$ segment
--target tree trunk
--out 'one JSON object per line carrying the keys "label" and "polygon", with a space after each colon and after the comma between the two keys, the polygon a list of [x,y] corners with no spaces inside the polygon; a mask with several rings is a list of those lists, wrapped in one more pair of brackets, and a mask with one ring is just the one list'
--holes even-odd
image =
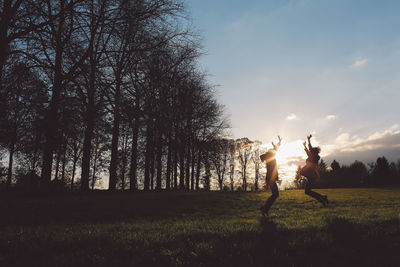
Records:
{"label": "tree trunk", "polygon": [[150,190],[150,170],[152,151],[152,136],[153,134],[150,123],[147,123],[146,134],[146,142],[145,161],[144,180],[144,190],[146,191]]}
{"label": "tree trunk", "polygon": [[208,191],[209,189],[210,191],[210,180],[211,176],[210,165],[208,157],[208,152],[207,150],[205,151],[204,160],[205,171],[204,184],[204,189]]}
{"label": "tree trunk", "polygon": [[189,145],[186,150],[186,155],[185,172],[185,190],[189,190],[190,186],[190,169],[191,153],[189,147]]}
{"label": "tree trunk", "polygon": [[74,180],[75,176],[76,168],[76,164],[78,160],[78,152],[77,150],[79,149],[77,149],[75,150],[74,151],[73,166],[72,171],[71,186],[71,191],[73,191]]}
{"label": "tree trunk", "polygon": [[218,180],[220,191],[224,190],[223,189],[223,183],[222,174],[218,174]]}
{"label": "tree trunk", "polygon": [[94,106],[94,89],[90,89],[88,93],[88,99],[87,110],[85,115],[86,119],[86,126],[84,135],[82,162],[81,188],[82,191],[89,191],[89,180],[90,166],[91,150],[94,128],[95,120],[94,111],[95,107]]}
{"label": "tree trunk", "polygon": [[195,146],[196,145],[192,144],[191,153],[191,184],[190,188],[193,192],[194,188],[194,184],[195,170]]}
{"label": "tree trunk", "polygon": [[48,111],[46,115],[45,141],[42,165],[41,175],[43,183],[43,190],[48,191],[50,188],[52,167],[53,161],[53,155],[56,148],[55,138],[54,137],[56,134],[58,126],[58,113],[60,97],[62,89],[62,60],[64,48],[64,43],[62,40],[62,35],[64,23],[64,17],[62,14],[59,19],[58,27],[56,36],[55,40],[56,44],[55,60],[54,65],[54,80],[52,90],[51,98]]}
{"label": "tree trunk", "polygon": [[122,189],[124,192],[126,185],[126,177],[125,177],[127,166],[127,160],[128,142],[128,136],[127,131],[128,130],[124,129],[124,135],[123,148],[123,152],[122,156],[123,156],[122,162],[121,175],[121,183]]}
{"label": "tree trunk", "polygon": [[175,133],[172,144],[173,144],[172,148],[173,158],[173,182],[173,189],[176,190],[178,189],[178,151],[177,140],[176,131]]}
{"label": "tree trunk", "polygon": [[234,191],[234,169],[235,167],[232,163],[230,166],[230,181],[231,191]]}
{"label": "tree trunk", "polygon": [[167,159],[166,176],[166,190],[170,190],[171,182],[171,169],[172,153],[171,148],[172,150],[171,143],[171,137],[169,133],[168,140],[168,150]]}
{"label": "tree trunk", "polygon": [[255,191],[258,191],[259,189],[258,185],[259,175],[259,163],[255,163]]}
{"label": "tree trunk", "polygon": [[58,181],[59,165],[60,163],[61,153],[60,149],[61,151],[60,147],[57,151],[56,167],[55,172],[54,180],[57,181]]}
{"label": "tree trunk", "polygon": [[161,190],[161,183],[162,177],[161,179],[162,173],[162,135],[160,132],[159,135],[157,147],[157,165],[156,184],[156,190]]}
{"label": "tree trunk", "polygon": [[176,144],[176,139],[174,142],[174,151],[173,168],[173,187],[176,191],[178,188],[178,181],[177,183],[178,177],[177,179],[178,173],[178,150]]}
{"label": "tree trunk", "polygon": [[67,145],[66,140],[63,148],[63,159],[62,164],[61,181],[63,186],[64,186],[65,180],[65,168],[67,159],[66,158],[66,149]]}
{"label": "tree trunk", "polygon": [[48,191],[50,188],[51,176],[53,160],[53,155],[55,148],[55,143],[54,138],[57,126],[58,101],[58,92],[54,92],[55,90],[57,91],[60,89],[53,89],[53,96],[50,104],[50,108],[48,112],[46,121],[47,123],[45,136],[46,136],[45,146],[43,156],[41,175],[43,183],[43,190]]}
{"label": "tree trunk", "polygon": [[155,153],[154,144],[153,142],[151,146],[150,161],[150,189],[153,190],[154,190],[154,183],[155,165]]}
{"label": "tree trunk", "polygon": [[116,190],[117,175],[118,155],[119,132],[120,122],[120,107],[121,85],[121,80],[120,76],[121,74],[119,70],[116,75],[117,79],[116,84],[114,110],[114,114],[113,131],[112,138],[111,157],[109,173],[109,190],[112,191]]}
{"label": "tree trunk", "polygon": [[11,187],[12,176],[13,160],[13,159],[15,148],[14,142],[11,142],[9,150],[9,163],[7,176],[6,187],[9,188]]}
{"label": "tree trunk", "polygon": [[179,174],[179,189],[182,190],[186,187],[184,187],[185,169],[185,159],[184,157],[185,153],[185,149],[183,144],[181,144],[179,156],[180,163]]}
{"label": "tree trunk", "polygon": [[197,160],[196,177],[196,183],[195,188],[198,192],[199,188],[200,176],[201,168],[202,156],[201,149],[199,149],[198,152]]}
{"label": "tree trunk", "polygon": [[137,153],[138,149],[137,148],[139,124],[138,122],[138,118],[136,118],[132,130],[132,140],[131,151],[130,170],[130,177],[129,175],[130,183],[130,190],[133,191],[137,190]]}
{"label": "tree trunk", "polygon": [[96,171],[97,155],[97,151],[95,151],[95,155],[93,161],[93,168],[92,179],[91,188],[93,192],[95,184],[96,178]]}
{"label": "tree trunk", "polygon": [[90,22],[90,36],[88,45],[89,69],[89,78],[87,92],[87,99],[85,119],[85,126],[83,150],[82,160],[81,183],[81,191],[88,191],[89,189],[90,164],[92,144],[92,140],[94,135],[95,123],[97,115],[96,108],[95,98],[96,90],[96,72],[98,69],[99,60],[101,57],[101,52],[99,53],[99,49],[98,42],[95,46],[96,38],[101,34],[96,32],[99,27],[99,21],[94,12],[94,3],[95,2],[91,1],[90,12],[91,17]]}
{"label": "tree trunk", "polygon": [[247,164],[243,165],[243,190],[246,191],[247,191],[247,182],[246,171],[247,167],[246,169],[246,165]]}
{"label": "tree trunk", "polygon": [[[39,146],[35,145],[34,148],[34,154],[31,167],[31,171],[34,171],[36,174],[36,168],[40,157]],[[38,130],[39,129],[36,129],[35,134],[36,139],[35,137],[36,144],[40,144],[41,142],[41,135]]]}

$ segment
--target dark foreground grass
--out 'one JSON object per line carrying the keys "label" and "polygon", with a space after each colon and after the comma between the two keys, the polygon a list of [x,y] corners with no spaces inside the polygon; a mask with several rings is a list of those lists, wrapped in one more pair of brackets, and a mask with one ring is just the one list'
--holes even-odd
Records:
{"label": "dark foreground grass", "polygon": [[237,193],[203,192],[195,193],[173,192],[147,193],[97,193],[88,195],[12,198],[0,198],[0,266],[210,266],[332,266],[400,266],[400,188],[394,189],[341,189],[319,190],[330,197],[330,205],[326,209],[299,190],[281,192],[280,197],[272,208],[268,220],[260,216],[259,208],[271,193]]}

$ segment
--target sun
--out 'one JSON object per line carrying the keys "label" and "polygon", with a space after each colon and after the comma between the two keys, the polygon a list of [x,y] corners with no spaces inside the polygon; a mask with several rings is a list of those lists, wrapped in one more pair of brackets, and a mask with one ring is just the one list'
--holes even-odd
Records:
{"label": "sun", "polygon": [[[283,141],[275,156],[277,162],[278,168],[282,173],[290,174],[297,169],[298,165],[302,165],[306,158],[306,154],[303,148],[303,140],[295,140],[297,141],[285,142]],[[267,150],[272,148],[272,145],[267,143],[262,145],[262,148]]]}
{"label": "sun", "polygon": [[288,143],[283,143],[279,149],[276,154],[276,159],[278,167],[279,172],[279,176],[282,182],[281,187],[285,188],[289,188],[293,186],[293,182],[298,166],[305,162],[306,154],[303,149],[302,140],[293,141]]}
{"label": "sun", "polygon": [[296,141],[287,143],[283,143],[279,149],[276,154],[276,159],[278,164],[281,165],[288,165],[292,161],[295,159],[303,158],[305,157],[305,153],[303,149],[302,148],[302,143],[301,139]]}

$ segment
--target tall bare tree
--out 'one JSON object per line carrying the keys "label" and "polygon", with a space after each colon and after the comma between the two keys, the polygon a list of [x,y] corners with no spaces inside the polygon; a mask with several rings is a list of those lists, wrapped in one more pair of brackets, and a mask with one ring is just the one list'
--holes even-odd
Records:
{"label": "tall bare tree", "polygon": [[222,138],[220,139],[216,139],[212,141],[211,161],[214,167],[217,174],[219,188],[222,192],[225,178],[226,169],[228,161],[229,147],[229,140],[227,139]]}
{"label": "tall bare tree", "polygon": [[260,158],[260,148],[261,142],[259,141],[254,141],[254,144],[252,152],[251,159],[254,164],[254,171],[255,175],[254,182],[254,190],[257,191],[259,190],[259,173],[261,161]]}
{"label": "tall bare tree", "polygon": [[242,187],[244,191],[247,191],[247,169],[249,161],[250,161],[251,157],[252,145],[254,143],[247,138],[242,138],[237,140],[236,141],[236,142],[238,150],[238,158],[241,166],[242,180]]}

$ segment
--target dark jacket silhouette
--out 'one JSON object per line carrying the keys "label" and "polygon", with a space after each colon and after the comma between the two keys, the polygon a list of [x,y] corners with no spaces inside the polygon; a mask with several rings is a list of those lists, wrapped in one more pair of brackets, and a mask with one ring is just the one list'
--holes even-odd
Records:
{"label": "dark jacket silhouette", "polygon": [[263,153],[260,157],[261,161],[266,162],[266,167],[267,171],[266,176],[266,184],[267,188],[271,188],[272,195],[268,198],[265,204],[260,209],[263,215],[268,215],[268,213],[271,207],[275,201],[279,196],[279,191],[276,182],[278,179],[278,171],[275,157],[276,153],[280,146],[281,142],[282,139],[278,135],[279,141],[277,145],[275,145],[272,141],[273,149],[268,150],[264,155]]}

